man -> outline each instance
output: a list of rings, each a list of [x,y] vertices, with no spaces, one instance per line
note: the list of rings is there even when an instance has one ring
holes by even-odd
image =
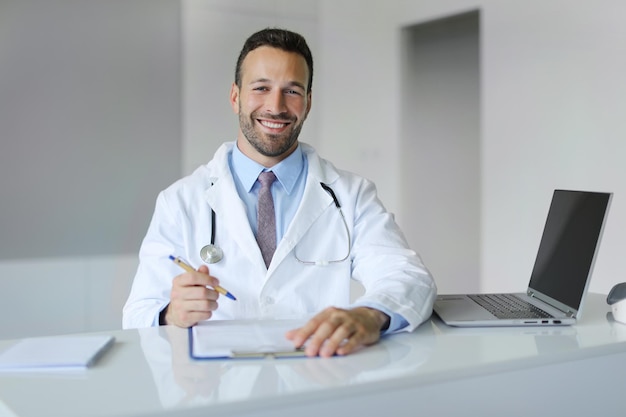
[[[345,355],[379,340],[381,333],[413,330],[430,316],[436,292],[434,281],[417,254],[409,248],[396,223],[377,198],[374,185],[368,180],[338,169],[319,157],[311,147],[297,140],[311,107],[313,70],[313,58],[304,38],[293,32],[277,29],[264,29],[248,38],[239,56],[229,99],[240,125],[236,142],[222,144],[212,160],[159,194],[153,218],[140,251],[140,263],[124,313],[124,328],[169,324],[187,328],[206,319],[290,318],[314,316],[302,327],[285,335],[298,347],[304,345],[308,356]],[[207,266],[200,255],[210,235],[224,252],[224,258]],[[194,265],[202,265],[195,271],[182,273],[168,258],[172,254],[179,255]],[[362,296],[350,305],[350,278],[360,281],[366,290]],[[218,299],[216,288],[222,285],[237,296],[237,301]],[[262,186],[257,178],[260,173],[271,171],[275,180],[269,186]],[[268,219],[258,218],[257,205],[263,214],[272,204],[275,212]],[[269,206],[267,187],[272,191]]]

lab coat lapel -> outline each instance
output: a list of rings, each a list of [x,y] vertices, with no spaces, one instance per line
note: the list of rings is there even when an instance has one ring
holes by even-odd
[[[213,178],[213,186],[208,189],[205,193],[205,197],[208,204],[212,207],[216,214],[216,227],[226,229],[223,233],[230,238],[235,240],[236,244],[241,248],[242,253],[246,254],[253,263],[258,265],[260,268],[265,269],[265,265],[257,243],[253,233],[250,227],[243,203],[239,197],[235,185],[231,176],[223,174],[218,178]]]
[[[312,225],[329,206],[332,202],[331,196],[321,187],[320,182],[331,182],[338,176],[334,170],[326,171],[321,167],[319,159],[316,154],[308,155],[308,160],[309,170],[301,203],[291,223],[277,247],[268,272],[271,273],[295,247]],[[305,153],[308,147],[304,147]]]

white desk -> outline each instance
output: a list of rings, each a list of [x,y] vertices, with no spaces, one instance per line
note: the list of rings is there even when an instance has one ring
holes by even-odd
[[[577,326],[554,328],[460,329],[447,327],[434,317],[411,334],[400,334],[387,337],[378,344],[347,357],[296,359],[225,360],[193,362],[187,356],[187,331],[169,327],[111,332],[117,337],[116,345],[90,370],[72,374],[0,374],[0,416],[34,417],[45,416],[229,416],[240,415],[263,416],[398,416],[479,414],[488,416],[519,415],[552,415],[557,416],[626,415],[626,326],[613,321],[603,294],[589,294],[583,319]],[[0,341],[1,352],[15,341]]]

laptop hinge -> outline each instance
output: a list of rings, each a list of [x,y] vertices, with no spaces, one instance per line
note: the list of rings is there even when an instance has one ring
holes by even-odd
[[[568,318],[574,317],[575,313],[573,311],[569,310],[563,312]],[[535,293],[531,290],[527,290],[527,295],[532,298],[536,298]],[[540,300],[543,302],[558,310],[563,311],[557,307],[548,302],[544,300]]]

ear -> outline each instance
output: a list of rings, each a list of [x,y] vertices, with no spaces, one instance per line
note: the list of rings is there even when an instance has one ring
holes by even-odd
[[[307,94],[307,106],[305,116],[305,120],[308,115],[311,109],[312,103],[312,95],[311,91],[308,91]]]
[[[239,94],[240,92],[238,86],[234,82],[231,87],[230,96],[230,103],[233,110],[235,114],[239,114]]]

